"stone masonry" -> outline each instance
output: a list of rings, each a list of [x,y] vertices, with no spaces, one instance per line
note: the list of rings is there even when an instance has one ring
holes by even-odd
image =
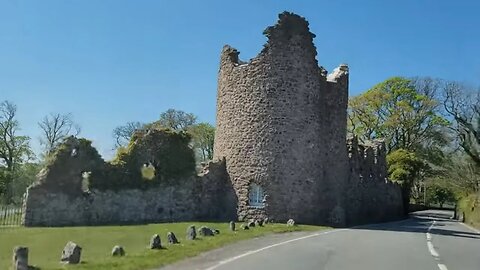
[[[401,201],[396,201],[395,205],[367,204],[350,209],[349,198],[366,198],[377,189],[385,189],[388,194],[393,193],[398,196],[399,188],[385,180],[385,174],[377,176],[384,179],[368,185],[373,189],[353,189],[359,179],[351,166],[378,166],[372,162],[357,163],[349,160],[345,143],[346,133],[348,93],[348,67],[342,64],[330,74],[316,62],[316,47],[313,43],[314,34],[309,31],[308,23],[303,17],[287,12],[280,14],[277,24],[267,28],[264,32],[268,40],[260,54],[248,62],[239,61],[239,51],[229,46],[224,47],[221,56],[218,83],[217,110],[217,125],[214,152],[215,158],[225,158],[227,170],[235,190],[238,201],[237,212],[239,219],[255,219],[267,217],[277,221],[285,221],[291,218],[300,223],[329,224],[342,226],[348,223],[358,223],[355,217],[367,207],[373,207],[372,211],[382,212],[401,209]],[[253,184],[261,187],[264,192],[264,205],[249,205],[249,194]],[[384,164],[385,155],[381,154],[378,162]]]
[[[203,168],[203,172],[199,175],[194,174],[170,181],[162,181],[156,186],[149,188],[108,189],[104,190],[94,189],[82,190],[82,172],[89,171],[92,177],[107,177],[107,181],[120,181],[115,177],[103,171],[110,168],[98,155],[95,149],[88,144],[86,140],[70,137],[61,145],[49,164],[38,174],[38,181],[28,188],[25,197],[23,222],[24,226],[68,226],[114,224],[134,224],[152,222],[171,222],[195,220],[207,220],[230,219],[235,217],[235,199],[229,195],[234,195],[225,170],[224,161],[211,162]],[[145,163],[152,159],[153,154],[142,152],[140,156],[133,158],[135,164],[140,158]],[[151,149],[155,148],[143,142],[151,142],[149,134],[139,139],[137,143]],[[157,144],[162,142],[153,142]]]

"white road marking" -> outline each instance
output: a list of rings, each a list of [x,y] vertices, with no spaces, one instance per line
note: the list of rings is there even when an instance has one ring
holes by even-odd
[[[437,251],[435,249],[431,241],[432,240],[432,236],[431,236],[430,232],[434,225],[435,225],[436,221],[433,221],[432,223],[427,230],[426,236],[427,240],[427,246],[429,251],[431,255],[435,257],[439,257],[439,255]]]
[[[298,238],[293,239],[278,243],[268,246],[255,250],[249,251],[234,257],[221,261],[214,265],[208,268],[204,269],[205,270],[212,270],[217,268],[222,265],[226,264],[239,259],[259,252],[275,247],[293,242],[318,236],[336,232],[345,231],[350,229],[337,229],[335,230],[334,230],[318,233]]]
[[[331,233],[349,230],[350,229],[338,229],[314,234],[298,238],[293,239],[278,243],[255,250],[248,251],[244,253],[227,259],[219,262],[212,266],[203,270],[212,270],[216,269],[221,266],[237,260],[250,255],[258,253],[265,250],[293,242]],[[438,258],[439,256],[436,250],[435,250],[431,241],[432,238],[430,232],[434,225],[435,225],[436,221],[433,221],[428,230],[426,234],[427,238],[427,245],[430,252],[434,257]],[[439,270],[448,270],[448,268],[443,264],[438,264]],[[402,223],[411,219],[406,219],[397,223]]]
[[[442,270],[448,270],[448,268],[443,264],[438,264],[439,269]]]
[[[433,221],[431,225],[429,226],[428,231],[429,233],[430,231],[433,227],[435,225],[436,221]]]
[[[427,244],[429,251],[430,252],[432,256],[437,257],[439,257],[439,255],[435,249],[434,250],[433,244],[429,241],[428,240]]]
[[[461,224],[465,227],[474,232],[478,234],[480,234],[480,231],[474,228],[467,224],[460,222],[459,223]]]
[[[430,253],[430,254],[438,260],[439,256],[438,252],[435,249],[432,243],[432,236],[430,233],[431,229],[432,229],[436,222],[437,221],[433,221],[431,225],[429,227],[426,234],[427,242],[427,246]],[[437,264],[439,269],[442,270],[448,270],[447,266],[443,264],[438,263],[440,264]]]

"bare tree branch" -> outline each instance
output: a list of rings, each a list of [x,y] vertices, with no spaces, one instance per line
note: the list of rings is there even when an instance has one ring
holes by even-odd
[[[128,122],[128,123],[122,126],[120,126],[116,127],[113,131],[113,136],[115,139],[116,146],[117,148],[123,146],[125,146],[130,140],[133,134],[138,130],[144,127],[144,124],[143,124],[139,122]]]
[[[452,129],[456,135],[460,146],[469,157],[480,167],[480,95],[478,90],[476,91],[465,85],[455,82],[445,82],[442,90],[443,106],[445,111],[452,119],[454,123],[454,127]]]
[[[78,136],[81,130],[79,125],[73,121],[73,117],[71,113],[66,114],[54,113],[56,114],[52,114],[45,116],[38,124],[42,132],[42,135],[40,139],[40,143],[44,148],[44,154],[47,155],[51,154],[61,141],[63,141],[66,137],[71,136]]]

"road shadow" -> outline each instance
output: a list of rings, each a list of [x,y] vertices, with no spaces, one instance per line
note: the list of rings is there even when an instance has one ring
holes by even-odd
[[[442,223],[436,222],[429,232],[433,235],[437,235],[476,239],[480,240],[480,234],[474,232],[470,232],[465,229],[461,230],[451,229],[452,226],[445,226],[449,224],[457,224],[461,226],[458,221],[451,219],[453,212],[449,213],[449,211],[439,211],[431,212],[424,211],[420,212],[412,213],[409,218],[402,221],[358,226],[352,228],[352,229],[373,230],[419,233],[426,233],[432,224],[432,221],[440,221]]]

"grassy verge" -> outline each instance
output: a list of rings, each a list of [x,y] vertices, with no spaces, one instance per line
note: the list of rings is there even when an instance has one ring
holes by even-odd
[[[472,194],[460,200],[459,205],[459,213],[464,213],[465,217],[465,223],[466,223],[480,229],[480,197],[474,194]]]
[[[172,223],[126,226],[73,227],[57,228],[0,228],[0,269],[10,269],[13,246],[22,245],[29,247],[29,263],[43,270],[52,269],[103,269],[134,270],[149,269],[172,263],[188,257],[238,241],[274,233],[297,231],[307,231],[319,230],[325,227],[300,225],[293,227],[288,227],[284,224],[268,224],[264,227],[257,227],[246,231],[240,230],[233,232],[229,231],[227,223],[212,223],[193,222],[189,223]],[[69,240],[74,241],[82,247],[82,264],[74,266],[64,266],[59,263],[61,252],[64,246]],[[203,225],[220,230],[220,234],[213,237],[200,238],[194,241],[185,241],[185,233],[188,226],[193,224],[198,228]],[[159,234],[166,249],[158,250],[148,250],[149,239],[154,234]],[[121,258],[113,258],[110,254],[113,245],[122,245],[126,251],[126,256]],[[166,235],[168,231],[173,231],[181,243],[177,245],[166,245]],[[237,228],[241,224],[237,223]]]

